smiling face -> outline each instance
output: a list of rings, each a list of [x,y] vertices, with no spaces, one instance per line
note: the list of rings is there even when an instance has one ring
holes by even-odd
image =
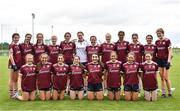
[[[98,39],[94,36],[91,36],[90,39],[91,44],[94,45],[96,44],[97,40]]]
[[[33,55],[31,54],[27,54],[25,58],[26,58],[26,63],[29,65],[33,64]]]
[[[92,62],[96,63],[97,61],[98,63],[99,58],[97,54],[93,54],[92,57]]]
[[[132,38],[133,43],[137,43],[138,41],[138,36],[137,35],[133,35]]]
[[[152,44],[153,39],[152,36],[148,35],[147,37],[146,35],[146,40],[147,44]]]
[[[42,34],[38,33],[40,34],[37,34],[37,38],[36,36],[37,40],[38,43],[43,43],[43,38],[44,38]]]
[[[131,63],[135,61],[135,59],[134,54],[129,53],[127,59],[127,61]]]
[[[64,63],[64,59],[63,55],[59,55],[58,58],[58,63],[60,64]]]
[[[159,39],[163,39],[164,35],[162,32],[158,31],[157,33],[156,31],[157,36]]]
[[[117,58],[117,56],[116,52],[112,51],[114,52],[111,52],[111,56],[110,57],[113,62],[115,62]]]
[[[32,36],[31,34],[27,34],[25,37],[25,41],[28,43],[30,43]]]
[[[65,41],[70,41],[71,36],[70,33],[66,33],[64,37],[65,39]]]
[[[57,37],[56,36],[52,36],[51,39],[52,44],[55,45],[56,45],[57,39]]]
[[[111,36],[108,32],[105,36],[106,41],[108,42],[109,41],[110,43],[111,39]]]
[[[48,62],[48,55],[46,53],[42,53],[44,54],[41,54],[40,59],[41,63],[44,64],[47,62]]]
[[[75,56],[73,60],[73,64],[79,64],[80,62],[80,58],[77,56]]]
[[[18,36],[20,35],[16,35],[13,37],[13,41],[15,44],[18,43],[20,37]]]
[[[82,32],[78,32],[77,34],[78,40],[82,41],[84,37],[84,34]]]
[[[122,31],[121,31],[118,33],[119,41],[123,41],[124,39],[125,33]]]
[[[148,52],[145,56],[145,60],[147,61],[151,61],[152,59],[152,55],[149,53]]]

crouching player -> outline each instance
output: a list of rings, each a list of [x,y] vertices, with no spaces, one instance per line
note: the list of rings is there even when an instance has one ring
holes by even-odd
[[[76,99],[76,94],[78,95],[78,99],[81,100],[83,99],[84,85],[84,80],[85,74],[84,76],[85,71],[85,67],[84,66],[80,64],[80,60],[79,56],[74,56],[73,61],[73,63],[70,67],[69,80],[70,78],[70,97],[72,100]]]
[[[127,57],[127,62],[123,64],[123,66],[122,70],[124,74],[124,86],[125,100],[129,101],[133,100],[131,101],[136,101],[138,99],[139,85],[139,78],[138,80],[139,75],[138,77],[139,71],[139,63],[135,62],[135,56],[133,52],[130,52]]]
[[[86,65],[86,69],[88,73],[87,72],[88,76],[88,99],[90,100],[94,100],[96,98],[98,100],[102,100],[103,98],[103,93],[102,80],[103,72],[103,68],[102,64],[99,63],[99,58],[97,54],[92,54],[92,62],[91,62]]]
[[[144,90],[145,100],[150,101],[156,101],[157,99],[157,90],[158,86],[157,81],[157,77],[158,65],[154,62],[152,60],[152,55],[150,53],[146,53],[148,54],[145,54],[145,59],[146,61],[142,63],[141,67],[142,73],[143,71],[142,76],[143,88]]]
[[[60,100],[64,99],[64,96],[67,84],[67,75],[69,71],[69,67],[68,65],[64,63],[64,58],[62,54],[59,54],[58,57],[58,63],[54,64],[52,69],[53,77],[53,82],[52,80],[53,84],[53,93],[52,97],[53,95],[53,100],[55,100],[60,99]]]
[[[39,98],[42,100],[49,100],[51,98],[51,94],[50,92],[52,84],[51,77],[52,64],[48,62],[48,55],[46,53],[42,53],[40,56],[40,61],[37,65],[36,67],[37,69],[37,85],[39,92]]]
[[[18,88],[19,92],[22,92],[22,96],[21,96],[16,97],[20,100],[26,100],[24,101],[32,100],[30,101],[35,100],[36,86],[36,67],[33,63],[33,55],[31,54],[27,54],[25,58],[26,62],[26,64],[21,67],[20,70],[18,81]]]
[[[112,60],[106,62],[105,69],[106,67],[107,73],[105,73],[107,77],[107,84],[108,94],[108,98],[111,100],[119,100],[120,98],[121,82],[121,77],[120,73],[122,65],[122,63],[121,62],[117,60],[117,55],[115,51],[112,51],[110,55],[110,59]]]

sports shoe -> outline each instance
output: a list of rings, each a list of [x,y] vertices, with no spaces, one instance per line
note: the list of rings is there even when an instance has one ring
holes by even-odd
[[[166,96],[167,95],[163,94],[162,93],[161,98],[166,98]]]

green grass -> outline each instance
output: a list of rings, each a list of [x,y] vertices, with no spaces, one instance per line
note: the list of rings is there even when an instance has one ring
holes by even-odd
[[[70,97],[66,97],[65,100],[59,101],[38,101],[40,100],[33,101],[29,101],[25,102],[16,100],[9,99],[8,92],[8,73],[7,64],[8,58],[3,56],[0,56],[0,110],[180,110],[180,82],[180,73],[179,75],[180,65],[179,63],[180,59],[180,54],[175,54],[173,60],[173,66],[171,69],[170,78],[172,82],[172,86],[176,88],[175,92],[173,92],[173,98],[162,98],[158,97],[158,101],[154,102],[150,102],[144,101],[143,97],[141,97],[139,101],[135,102],[128,102],[123,100],[123,99],[119,101],[109,101],[105,96],[105,100],[101,101],[89,101],[85,99],[81,101],[75,100],[73,101],[68,98]],[[159,91],[159,95],[160,97],[160,93]]]

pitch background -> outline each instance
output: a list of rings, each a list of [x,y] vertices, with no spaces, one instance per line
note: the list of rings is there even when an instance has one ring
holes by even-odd
[[[107,99],[107,97],[102,101],[88,101],[85,97],[85,99],[81,101],[77,100],[70,100],[69,97],[65,97],[65,100],[60,101],[51,101],[53,100],[47,101],[42,101],[38,100],[34,101],[25,101],[27,102],[9,99],[8,92],[8,71],[7,67],[8,57],[6,56],[0,56],[0,110],[4,111],[5,110],[180,110],[180,70],[180,63],[179,65],[180,57],[180,50],[176,49],[175,51],[174,49],[174,57],[172,61],[172,65],[173,65],[170,71],[170,78],[172,82],[172,87],[175,87],[176,89],[173,93],[173,98],[160,98],[161,93],[160,92],[158,93],[159,97],[158,96],[158,101],[154,102],[148,102],[144,100],[142,95],[139,101],[135,102],[130,102],[124,101],[124,99],[119,100],[121,101],[111,101]],[[160,80],[158,74],[158,81]],[[160,83],[159,86],[160,88]]]

